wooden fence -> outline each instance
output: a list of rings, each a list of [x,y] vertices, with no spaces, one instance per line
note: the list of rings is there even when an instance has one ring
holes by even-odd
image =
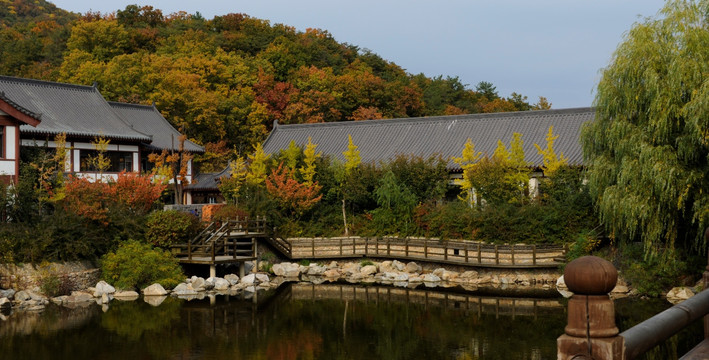
[[[290,259],[323,259],[364,257],[427,261],[443,263],[484,267],[509,268],[533,268],[556,267],[564,263],[565,248],[557,245],[497,245],[461,240],[446,240],[415,238],[378,237],[340,237],[336,238],[293,238],[282,241],[289,245]]]

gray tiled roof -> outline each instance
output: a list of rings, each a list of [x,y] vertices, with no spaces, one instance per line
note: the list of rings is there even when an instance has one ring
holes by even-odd
[[[112,102],[108,103],[119,115],[135,129],[146,134],[152,134],[152,142],[147,146],[156,150],[173,149],[177,150],[179,145],[178,138],[181,134],[166,120],[154,106]],[[204,153],[204,148],[186,139],[185,146],[186,151]]]
[[[377,162],[390,160],[399,154],[421,156],[426,157],[437,154],[448,160],[453,156],[459,157],[466,141],[470,137],[477,151],[492,155],[499,139],[509,146],[514,131],[521,133],[527,162],[535,166],[542,165],[542,157],[533,145],[538,143],[542,148],[546,147],[546,135],[550,126],[554,127],[553,132],[559,136],[555,144],[555,150],[564,154],[571,165],[583,165],[583,159],[579,137],[582,124],[594,119],[594,110],[590,108],[574,108],[570,109],[481,114],[395,119],[288,125],[275,125],[264,145],[265,153],[275,153],[288,147],[292,139],[302,147],[311,136],[313,143],[318,145],[316,151],[344,160],[343,152],[347,150],[348,134],[352,136],[353,142],[358,148],[363,162]],[[450,159],[447,166],[450,171],[459,171],[460,167]]]
[[[41,116],[41,122],[36,128],[25,124],[20,127],[21,133],[29,135],[50,136],[65,133],[70,136],[80,136],[93,137],[101,135],[107,138],[134,141],[151,142],[151,136],[134,129],[117,115],[95,87],[2,76],[0,76],[0,92],[4,93],[5,98],[29,112]]]
[[[32,118],[37,119],[41,119],[41,114],[36,114],[23,107],[16,103],[11,99],[6,96],[4,92],[0,91],[0,100],[4,101],[9,105],[18,111]]]
[[[201,173],[195,176],[191,184],[187,185],[184,189],[191,190],[201,191],[210,190],[218,190],[219,178],[225,176],[230,177],[231,171],[231,163],[225,169],[219,172],[213,173]]]

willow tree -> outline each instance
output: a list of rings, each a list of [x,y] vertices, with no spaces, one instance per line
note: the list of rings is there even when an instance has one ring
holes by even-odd
[[[669,1],[655,18],[649,18],[633,26],[615,52],[610,65],[603,70],[594,102],[596,109],[595,121],[585,126],[582,133],[583,150],[589,168],[588,177],[590,190],[605,226],[619,239],[631,241],[642,240],[649,255],[671,251],[678,245],[703,245],[701,234],[709,218],[709,2]]]

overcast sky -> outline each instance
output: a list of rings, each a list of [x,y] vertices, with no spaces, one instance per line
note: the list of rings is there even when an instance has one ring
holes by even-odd
[[[127,4],[151,5],[167,14],[182,10],[191,13],[199,12],[206,18],[232,13],[245,13],[253,17],[270,20],[272,24],[282,23],[303,31],[307,28],[318,28],[329,31],[336,40],[369,49],[413,74],[423,73],[428,76],[457,76],[472,89],[481,81],[493,82],[502,97],[516,92],[529,97],[530,104],[536,102],[539,96],[546,96],[554,108],[591,106],[601,68],[607,66],[618,44],[633,24],[649,16],[655,16],[664,3],[660,0],[598,0],[594,1],[552,0],[427,0],[357,0],[353,1],[325,0],[205,0],[116,0],[108,1],[84,0],[49,0],[59,7],[74,12],[98,11],[108,13],[125,8]]]

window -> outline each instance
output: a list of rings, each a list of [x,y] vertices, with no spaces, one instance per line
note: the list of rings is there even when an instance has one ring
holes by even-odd
[[[4,138],[5,128],[4,126],[0,125],[0,158],[4,158],[5,156],[5,145],[6,143]]]
[[[106,172],[119,172],[124,171],[129,172],[133,171],[133,152],[108,151],[104,153],[108,159],[110,164]],[[98,171],[98,170],[92,160],[98,156],[98,152],[95,150],[81,150],[80,155],[80,171]]]

